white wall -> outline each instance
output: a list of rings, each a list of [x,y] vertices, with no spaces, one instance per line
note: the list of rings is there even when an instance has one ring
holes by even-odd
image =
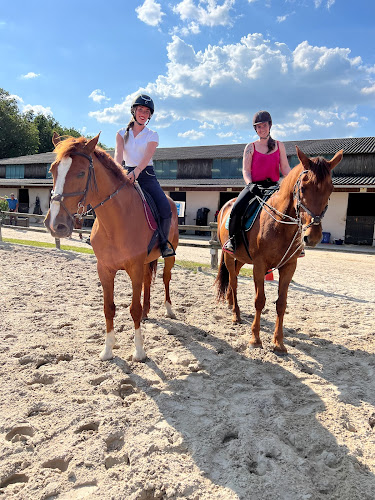
[[[207,223],[214,221],[214,216],[216,211],[218,207],[219,193],[214,191],[196,192],[192,192],[188,191],[186,194],[186,204],[185,223],[196,225],[196,220],[197,210],[204,207],[208,208],[210,211],[207,218]]]
[[[344,241],[345,233],[346,217],[348,202],[348,193],[339,192],[335,192],[331,194],[331,195],[327,211],[323,219],[322,224],[323,231],[331,233],[331,242],[335,239],[343,239]]]

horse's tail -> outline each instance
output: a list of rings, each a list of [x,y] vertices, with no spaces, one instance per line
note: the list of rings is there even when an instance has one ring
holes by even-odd
[[[224,259],[224,253],[222,251],[220,264],[215,282],[217,293],[217,300],[225,300],[229,284],[229,272],[226,266]]]
[[[145,283],[145,281],[150,282],[148,283],[153,284],[155,280],[157,269],[157,259],[145,265],[144,270],[144,279],[143,283]]]

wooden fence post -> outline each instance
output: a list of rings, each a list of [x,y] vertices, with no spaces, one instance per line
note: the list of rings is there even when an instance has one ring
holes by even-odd
[[[218,267],[218,250],[220,247],[220,245],[217,238],[217,224],[218,223],[214,222],[209,223],[209,224],[211,232],[211,239],[209,242],[210,246],[211,262],[211,268],[213,269],[217,269]]]
[[[55,238],[55,244],[56,248],[60,250],[60,240],[59,238]]]

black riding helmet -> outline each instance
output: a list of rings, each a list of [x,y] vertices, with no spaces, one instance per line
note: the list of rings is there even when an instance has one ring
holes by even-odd
[[[151,116],[153,115],[154,111],[154,103],[151,97],[145,94],[138,94],[140,95],[136,96],[132,103],[131,108],[131,112],[134,117],[135,117],[135,111],[136,107],[141,105],[150,109]]]
[[[272,119],[270,113],[266,111],[263,110],[256,113],[255,114],[253,118],[253,123],[254,129],[256,129],[256,125],[261,123],[268,122],[270,125],[271,128],[272,124]]]

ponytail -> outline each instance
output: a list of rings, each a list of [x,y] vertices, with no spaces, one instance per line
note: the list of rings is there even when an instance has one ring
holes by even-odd
[[[127,126],[126,129],[124,136],[124,143],[125,145],[129,137],[129,130],[134,127],[134,121],[135,123],[134,117],[132,117]]]
[[[271,136],[269,136],[267,144],[268,148],[267,154],[268,153],[269,153],[275,148],[276,142]]]

